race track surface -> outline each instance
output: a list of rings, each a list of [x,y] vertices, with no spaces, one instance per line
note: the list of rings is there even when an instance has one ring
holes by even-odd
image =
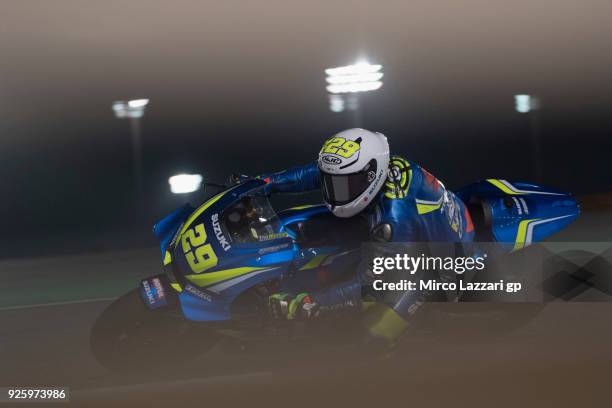
[[[159,259],[153,249],[73,256],[0,261],[0,386],[70,386],[72,393],[71,406],[229,406],[389,406],[397,404],[404,406],[605,406],[609,405],[612,365],[612,302],[552,302],[531,321],[513,332],[500,337],[461,336],[450,330],[445,335],[432,337],[422,334],[406,338],[393,353],[367,353],[351,347],[317,350],[297,349],[293,352],[265,355],[229,355],[216,349],[177,372],[152,372],[135,375],[119,375],[108,372],[93,359],[88,344],[89,331],[95,319],[113,298],[134,287],[140,278],[159,273]],[[587,215],[555,239],[562,241],[612,241],[611,216],[601,212]],[[488,322],[484,319],[474,331],[487,332]]]

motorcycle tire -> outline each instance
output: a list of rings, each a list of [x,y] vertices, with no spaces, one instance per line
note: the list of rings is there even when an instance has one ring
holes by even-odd
[[[90,333],[90,344],[92,352],[99,363],[109,370],[117,372],[160,371],[178,367],[208,351],[216,344],[217,337],[211,329],[186,320],[179,313],[172,313],[148,310],[141,299],[137,289],[122,296],[115,301],[99,316]]]

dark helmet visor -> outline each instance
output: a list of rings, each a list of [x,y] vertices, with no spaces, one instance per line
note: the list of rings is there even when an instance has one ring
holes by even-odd
[[[336,175],[327,173],[321,170],[322,191],[325,201],[329,204],[335,206],[339,206],[347,204],[359,197],[370,185],[374,180],[376,173],[376,161],[372,159],[362,171],[356,173],[345,175]]]

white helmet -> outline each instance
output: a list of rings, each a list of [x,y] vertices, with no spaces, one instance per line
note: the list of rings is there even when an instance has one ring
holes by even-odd
[[[321,176],[323,197],[326,204],[333,214],[339,217],[350,217],[362,211],[374,198],[382,188],[386,180],[390,156],[387,138],[382,134],[358,128],[343,131],[333,136],[325,142],[319,154],[318,164]]]

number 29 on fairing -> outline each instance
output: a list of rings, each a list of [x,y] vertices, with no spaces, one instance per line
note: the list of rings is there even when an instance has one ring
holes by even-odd
[[[194,273],[201,273],[217,265],[218,259],[210,243],[206,244],[207,235],[203,224],[201,223],[189,229],[182,235],[181,240],[182,248],[188,263]]]

